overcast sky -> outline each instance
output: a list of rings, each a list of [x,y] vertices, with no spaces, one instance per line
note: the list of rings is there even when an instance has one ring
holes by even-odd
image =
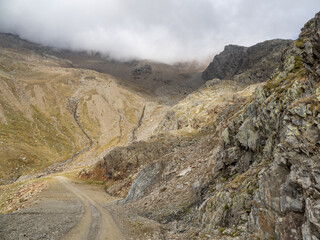
[[[226,44],[235,44],[248,46],[269,39],[278,38],[295,39],[306,21],[313,17],[320,9],[320,0],[0,0],[0,32],[8,32],[20,35],[24,39],[47,45],[78,50],[88,50],[99,51],[118,59],[125,59],[136,58],[156,60],[171,63],[177,61],[200,60],[206,60],[222,50]]]

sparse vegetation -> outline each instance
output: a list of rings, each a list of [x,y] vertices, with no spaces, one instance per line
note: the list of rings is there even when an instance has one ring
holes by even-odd
[[[86,69],[63,68],[57,58],[43,55],[22,53],[18,51],[0,49],[0,151],[0,166],[3,170],[0,174],[0,183],[7,183],[28,178],[28,173],[33,177],[42,177],[63,170],[55,179],[73,189],[64,176],[72,179],[75,184],[90,184],[92,189],[103,194],[97,197],[102,203],[108,197],[104,190],[115,198],[124,198],[112,206],[130,213],[131,221],[126,215],[125,219],[139,238],[152,238],[155,231],[140,219],[148,219],[160,228],[158,236],[169,236],[173,239],[235,239],[252,234],[261,237],[286,236],[289,227],[302,236],[301,225],[311,233],[314,226],[305,218],[316,205],[316,200],[306,195],[311,188],[316,193],[316,182],[305,175],[316,176],[318,168],[319,141],[320,88],[319,73],[311,68],[319,69],[319,62],[309,51],[312,43],[307,39],[299,39],[289,45],[290,41],[282,41],[288,49],[280,57],[280,51],[267,49],[267,58],[265,49],[259,50],[259,44],[253,48],[253,56],[261,50],[261,54],[248,70],[242,57],[250,53],[250,48],[231,46],[229,52],[241,50],[240,58],[232,54],[233,61],[242,69],[240,73],[224,74],[236,81],[214,79],[179,102],[168,106],[160,104],[160,98],[153,98],[142,91],[138,93],[107,75]],[[41,181],[30,181],[22,184],[16,183],[0,186],[0,210],[4,212],[13,211],[27,203],[33,189],[42,188]],[[94,220],[94,211],[100,213],[100,223],[105,219],[103,204],[79,194],[77,202],[83,203],[84,213],[91,213]],[[157,70],[153,66],[142,72],[138,62],[125,63],[134,67],[132,80],[150,84],[145,80]],[[263,42],[266,47],[273,46],[280,50],[281,40]],[[167,85],[173,81],[161,77],[160,81]],[[266,83],[259,82],[272,76]],[[272,58],[276,58],[275,62],[268,62]],[[270,74],[277,68],[276,73]]]
[[[297,47],[301,49],[305,48],[304,47],[304,41],[301,39],[299,39],[295,41],[296,48]]]
[[[135,126],[140,109],[139,105],[143,98],[119,85],[113,80],[105,81],[110,76],[87,70],[67,69],[59,67],[59,58],[47,57],[35,54],[30,56],[28,52],[22,52],[0,48],[0,55],[0,79],[2,83],[0,91],[0,109],[6,122],[0,123],[0,141],[4,150],[0,152],[0,167],[5,170],[0,173],[0,183],[13,181],[22,175],[33,173],[46,168],[52,164],[73,158],[86,149],[88,141],[75,121],[72,110],[68,108],[68,99],[79,99],[79,107],[77,113],[79,121],[86,132],[94,141],[95,146],[92,150],[95,156],[107,148],[119,144],[118,140],[119,132],[114,126],[118,124],[119,119],[118,104],[124,104],[123,125],[127,128],[122,130],[121,144],[127,143],[131,132],[129,126]],[[103,91],[103,85],[112,83],[112,98]],[[94,112],[88,109],[88,105],[97,107]],[[115,115],[109,116],[110,109]],[[107,105],[109,109],[105,109]]]

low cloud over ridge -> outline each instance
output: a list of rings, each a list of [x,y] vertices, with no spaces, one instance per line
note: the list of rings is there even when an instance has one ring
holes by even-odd
[[[87,50],[98,51],[118,59],[129,59],[134,58],[149,59],[171,63],[177,61],[202,60],[222,50],[224,45],[229,44],[250,45],[267,39],[278,38],[296,38],[303,24],[320,9],[320,0],[314,0],[284,0],[280,1],[276,0],[263,1],[251,0],[165,0],[158,1],[140,0],[29,0],[0,0],[0,31],[14,33],[28,40],[47,45],[77,50]]]

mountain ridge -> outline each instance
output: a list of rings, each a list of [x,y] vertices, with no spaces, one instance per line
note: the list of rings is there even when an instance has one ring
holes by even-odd
[[[102,55],[98,52],[73,51],[65,49],[59,49],[30,42],[22,39],[17,35],[12,34],[0,33],[0,45],[6,48],[11,48],[18,49],[22,51],[29,51],[34,52],[40,55],[47,55],[57,57],[60,61],[62,67],[78,68],[92,70],[102,73],[110,74],[116,78],[120,83],[132,88],[136,91],[139,90],[149,94],[152,97],[157,96],[167,104],[175,103],[183,98],[187,94],[199,87],[203,82],[200,75],[204,67],[194,62],[177,63],[172,65],[154,61],[144,60],[138,60],[118,61]],[[143,71],[147,69],[149,71]]]

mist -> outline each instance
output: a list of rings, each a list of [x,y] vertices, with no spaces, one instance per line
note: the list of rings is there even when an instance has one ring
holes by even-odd
[[[320,9],[320,0],[271,0],[267,1],[253,0],[163,0],[159,1],[141,0],[20,0],[0,0],[0,32],[18,34],[21,38],[48,46],[73,50],[97,51],[101,53],[120,60],[137,59],[146,59],[170,63],[195,60],[200,61],[209,59],[222,50],[225,45],[230,44],[249,46],[262,41],[275,38],[296,39],[305,22],[314,16]]]

